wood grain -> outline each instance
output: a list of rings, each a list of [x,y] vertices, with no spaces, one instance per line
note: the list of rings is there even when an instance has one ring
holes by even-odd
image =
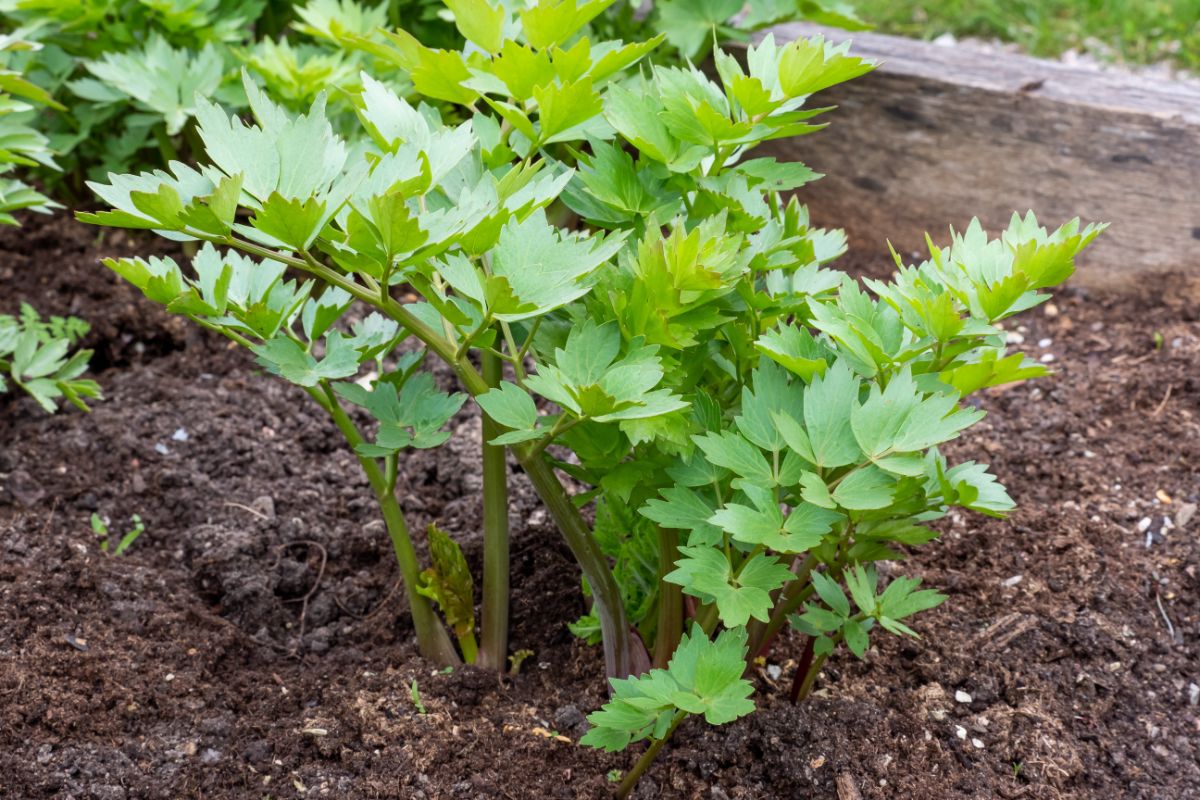
[[[853,248],[885,252],[889,238],[903,254],[922,250],[925,230],[943,243],[950,225],[961,229],[975,215],[993,232],[1005,226],[1013,211],[1034,210],[1043,224],[1058,224],[1073,217],[1113,223],[1111,229],[1081,258],[1075,283],[1096,286],[1127,286],[1145,271],[1183,270],[1200,275],[1200,83],[1154,80],[1132,74],[1096,71],[1012,54],[996,54],[874,34],[856,34],[804,24],[775,28],[777,42],[820,33],[835,41],[853,39],[852,51],[883,62],[874,73],[817,95],[810,104],[840,106],[826,118],[831,127],[814,135],[773,144],[776,155],[805,162],[827,176],[800,191],[819,224],[846,228]]]

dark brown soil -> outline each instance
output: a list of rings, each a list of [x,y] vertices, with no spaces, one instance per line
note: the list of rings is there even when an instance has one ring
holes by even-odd
[[[605,694],[599,653],[575,642],[564,626],[582,611],[577,571],[521,476],[514,481],[514,647],[535,651],[516,678],[466,668],[442,675],[416,655],[387,541],[355,461],[302,393],[260,373],[244,353],[165,316],[97,264],[97,254],[127,253],[140,245],[118,235],[96,247],[95,231],[64,220],[33,220],[0,236],[0,312],[25,298],[47,313],[73,312],[88,318],[105,400],[88,416],[70,410],[49,418],[15,395],[0,396],[0,798],[605,798],[610,770],[628,768],[632,754],[606,756],[572,744]],[[643,798],[1200,798],[1200,572],[1199,519],[1176,526],[1200,498],[1200,297],[1180,279],[1149,281],[1135,297],[1068,292],[1024,321],[1025,349],[1054,355],[1058,376],[984,397],[989,416],[953,453],[989,461],[1022,507],[1005,522],[955,514],[941,525],[944,535],[904,568],[950,593],[949,603],[919,619],[920,642],[881,638],[861,663],[840,652],[828,665],[816,698],[795,708],[784,697],[800,642],[786,638],[758,675],[760,713],[720,729],[688,722],[638,791]],[[478,560],[478,419],[463,412],[452,445],[408,457],[401,482],[414,531],[436,519]],[[137,512],[147,531],[120,559],[102,555],[87,521],[95,510],[119,523]],[[411,700],[415,680],[426,714]]]

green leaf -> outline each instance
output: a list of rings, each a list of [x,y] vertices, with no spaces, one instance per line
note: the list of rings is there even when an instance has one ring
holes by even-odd
[[[777,484],[771,467],[760,449],[741,436],[730,431],[723,431],[694,436],[693,440],[712,464],[730,469],[738,475],[753,484],[770,487]]]
[[[260,363],[269,371],[301,386],[313,387],[323,380],[334,380],[351,376],[358,372],[360,356],[348,339],[334,330],[327,336],[325,357],[319,361],[306,351],[294,340],[284,337],[276,337],[252,348]]]
[[[835,581],[822,572],[813,572],[810,577],[813,587],[820,598],[837,614],[843,618],[848,618],[851,614],[849,602]]]
[[[806,329],[792,325],[788,325],[773,329],[762,335],[755,343],[755,348],[805,381],[810,382],[817,376],[823,375],[828,365],[822,349]]]
[[[650,499],[638,511],[644,516],[665,528],[689,531],[688,545],[692,546],[717,544],[721,542],[721,530],[709,521],[715,510],[702,494],[681,486],[660,490],[661,499]]]
[[[530,395],[514,384],[504,381],[497,387],[484,394],[477,397],[477,401],[487,415],[500,424],[517,431],[524,432],[532,431],[536,427],[539,417],[535,403]]]
[[[876,458],[891,452],[903,453],[921,451],[957,437],[960,432],[982,418],[983,411],[971,407],[959,408],[957,395],[949,394],[922,395],[907,366],[889,380],[886,390],[873,385],[867,401],[853,409],[851,421],[854,438],[868,457]]]
[[[804,500],[817,506],[828,509],[836,509],[836,503],[832,497],[825,480],[815,473],[806,471],[801,477],[800,483]]]
[[[575,82],[534,87],[533,96],[538,105],[540,130],[538,138],[539,144],[576,140],[585,138],[584,132],[580,129],[585,123],[601,114],[603,110],[603,103],[600,96],[593,88],[591,78],[586,78]]]
[[[689,633],[684,634],[666,669],[655,669],[638,677],[610,680],[614,696],[602,709],[587,716],[591,727],[581,740],[581,744],[613,751],[624,749],[632,742],[648,738],[662,738],[676,713],[703,714],[708,724],[721,725],[751,713],[755,706],[749,698],[754,688],[744,677],[748,635],[744,629],[724,630],[712,641],[696,624]]]
[[[873,465],[869,465],[854,470],[846,475],[832,492],[832,498],[841,507],[852,510],[870,510],[884,508],[891,504],[894,494],[895,479]]]
[[[741,414],[734,419],[740,433],[753,443],[764,449],[779,452],[787,447],[786,441],[779,431],[774,418],[776,414],[787,414],[799,416],[803,413],[803,395],[799,387],[794,388],[789,385],[786,372],[772,362],[761,362],[752,374],[752,387],[742,387]]]
[[[843,627],[844,639],[848,647],[855,656],[862,658],[866,651],[869,645],[869,638],[868,634],[861,623],[856,620],[851,619],[846,621]]]
[[[809,95],[834,85],[860,76],[874,69],[875,65],[863,59],[846,55],[848,43],[837,46],[827,43],[820,34],[809,39],[798,39],[785,46],[780,53],[779,68],[779,85],[789,97],[800,97]]]
[[[744,0],[659,0],[654,6],[659,16],[658,26],[667,34],[667,41],[677,49],[686,60],[701,54],[712,42],[716,31],[724,28],[726,23],[744,7]]]
[[[624,234],[588,237],[561,231],[547,222],[544,212],[539,209],[522,222],[511,222],[504,227],[492,255],[492,270],[494,278],[503,279],[524,306],[519,309],[494,313],[496,319],[511,322],[547,313],[586,294],[594,283],[593,274],[619,250],[624,239]]]
[[[827,369],[823,375],[814,376],[804,395],[804,413],[805,427],[815,464],[823,468],[833,468],[857,462],[862,456],[851,427],[852,414],[857,407],[860,383],[843,361],[838,361]]]
[[[877,602],[875,593],[877,582],[877,577],[873,568],[865,568],[860,565],[855,565],[853,569],[849,570],[845,573],[846,584],[856,605],[862,613],[868,616],[874,616],[877,610]]]
[[[505,23],[509,17],[502,3],[494,6],[487,0],[445,0],[446,5],[454,15],[454,22],[460,33],[468,40],[490,53],[498,52],[501,48]]]
[[[582,4],[576,0],[540,0],[535,7],[518,11],[526,39],[532,47],[540,49],[563,44],[608,7],[616,0],[586,0]]]
[[[326,209],[324,203],[314,199],[301,200],[285,198],[277,192],[272,192],[260,210],[256,212],[252,222],[254,228],[269,236],[272,240],[295,250],[303,250],[308,249],[326,220]]]
[[[716,603],[722,623],[728,627],[744,626],[751,617],[764,622],[768,620],[772,605],[770,593],[794,577],[793,573],[775,557],[760,553],[749,559],[735,575],[723,551],[712,547],[686,546],[678,549],[683,558],[675,562],[677,568],[663,579],[681,585],[685,593]]]
[[[399,389],[390,381],[380,380],[369,390],[355,383],[336,383],[333,387],[337,394],[352,403],[366,408],[379,423],[374,443],[357,445],[356,450],[360,455],[375,457],[389,456],[407,447],[423,449],[439,446],[449,438],[450,433],[441,429],[460,409],[467,397],[464,393],[447,394],[436,388],[433,377],[429,372],[420,371],[408,378]]]

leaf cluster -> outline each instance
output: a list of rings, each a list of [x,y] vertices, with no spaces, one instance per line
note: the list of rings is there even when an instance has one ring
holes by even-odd
[[[55,413],[59,399],[64,399],[82,410],[87,411],[86,399],[101,398],[100,386],[93,380],[79,377],[86,369],[93,351],[84,348],[71,352],[72,346],[90,329],[84,321],[70,317],[52,317],[44,320],[33,307],[22,303],[19,316],[0,315],[0,393],[13,386],[30,395],[47,413]]]

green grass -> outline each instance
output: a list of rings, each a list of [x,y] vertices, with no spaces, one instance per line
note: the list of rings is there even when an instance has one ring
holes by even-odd
[[[1169,62],[1190,71],[1200,71],[1200,0],[854,0],[861,17],[886,32],[931,39],[947,32],[960,36],[993,37],[1016,43],[1033,55],[1056,56],[1069,49],[1085,50],[1103,59],[1114,59],[1137,63]]]

